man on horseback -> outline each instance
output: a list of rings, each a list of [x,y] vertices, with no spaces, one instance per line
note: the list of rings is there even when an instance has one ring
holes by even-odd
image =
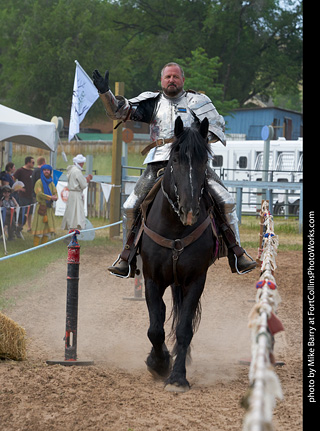
[[[109,71],[103,78],[97,69],[93,73],[93,81],[98,91],[108,116],[114,120],[119,120],[124,122],[128,120],[143,122],[150,124],[150,135],[152,142],[143,150],[142,154],[148,153],[144,163],[148,166],[137,182],[133,191],[123,205],[127,232],[129,232],[134,222],[141,204],[157,180],[159,170],[164,169],[169,158],[170,146],[174,139],[174,127],[176,118],[180,116],[185,127],[190,127],[196,121],[201,121],[207,116],[209,123],[209,129],[208,138],[210,143],[220,140],[221,144],[226,145],[224,132],[225,124],[223,117],[219,115],[211,101],[206,95],[188,90],[184,90],[184,73],[180,65],[176,63],[167,63],[161,71],[161,92],[144,92],[135,98],[128,100],[122,96],[114,96],[109,87]],[[219,209],[219,217],[218,224],[225,243],[228,248],[228,258],[232,272],[245,273],[250,271],[256,267],[256,262],[245,257],[246,252],[240,245],[240,237],[234,200],[214,171],[208,166],[207,180],[210,193]],[[128,275],[129,265],[125,259],[121,258],[118,262],[107,269],[113,274],[124,277]]]

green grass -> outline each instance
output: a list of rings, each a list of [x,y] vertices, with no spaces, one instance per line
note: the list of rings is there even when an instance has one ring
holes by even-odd
[[[281,251],[293,250],[302,251],[303,240],[302,236],[299,232],[299,225],[298,220],[293,219],[285,220],[284,217],[274,217],[274,233],[279,237],[279,245],[278,250]],[[241,245],[245,248],[257,248],[257,244],[259,243],[260,223],[260,217],[252,216],[242,216],[240,228]]]

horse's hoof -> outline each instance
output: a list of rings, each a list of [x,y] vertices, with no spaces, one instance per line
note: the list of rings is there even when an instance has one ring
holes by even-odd
[[[152,353],[152,351],[145,362],[147,366],[148,371],[150,372],[155,379],[166,379],[169,375],[171,371],[172,365],[172,359],[168,351],[166,351],[163,359],[156,359]]]
[[[188,385],[180,386],[182,385],[174,384],[167,384],[164,389],[169,392],[182,393],[186,392],[190,390],[190,386]]]
[[[169,370],[163,374],[163,375],[159,373],[155,370],[147,365],[147,369],[156,381],[157,380],[162,380],[166,379],[166,378],[169,374]]]

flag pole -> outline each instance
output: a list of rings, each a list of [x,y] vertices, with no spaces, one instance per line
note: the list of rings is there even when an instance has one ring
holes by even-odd
[[[76,59],[75,62],[78,67],[79,67],[89,80],[93,83],[92,79],[90,77],[87,73],[82,67],[78,61]]]
[[[75,76],[73,88],[73,92],[69,126],[69,133],[68,142],[75,138],[77,140],[76,134],[80,132],[80,124],[83,120],[87,112],[93,104],[99,98],[98,92],[92,80],[86,72],[81,66],[77,60],[75,60],[76,66]],[[81,99],[79,96],[78,91],[79,79],[82,87],[81,92]]]

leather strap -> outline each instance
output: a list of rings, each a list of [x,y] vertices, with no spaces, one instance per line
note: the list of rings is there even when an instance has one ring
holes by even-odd
[[[166,144],[168,143],[172,143],[174,140],[174,138],[168,138],[166,139],[162,138],[155,141],[154,141],[143,149],[141,152],[142,155],[144,155],[150,151],[152,149],[157,146],[161,146]]]
[[[211,222],[211,216],[209,215],[196,229],[187,236],[181,239],[176,239],[174,240],[166,238],[153,231],[146,226],[145,221],[143,228],[145,233],[155,242],[159,245],[170,249],[182,252],[184,248],[196,241],[204,232]]]
[[[177,262],[180,255],[184,250],[184,248],[196,241],[204,232],[210,223],[212,225],[211,214],[209,214],[207,218],[192,232],[187,236],[181,239],[177,239],[173,240],[172,239],[168,239],[162,236],[148,228],[143,221],[143,229],[146,234],[155,242],[159,245],[163,247],[168,248],[172,250],[173,268],[174,282],[177,287],[179,284],[177,273]]]
[[[242,256],[244,252],[243,248],[237,244],[234,234],[230,226],[227,225],[227,223],[222,223],[220,226],[222,233],[227,244],[228,249],[232,249],[235,255],[238,257]]]
[[[121,259],[127,262],[131,261],[130,260],[136,252],[136,248],[138,241],[140,238],[142,231],[140,232],[142,224],[142,215],[140,211],[138,215],[136,218],[130,231],[129,232],[125,246],[120,255]]]

